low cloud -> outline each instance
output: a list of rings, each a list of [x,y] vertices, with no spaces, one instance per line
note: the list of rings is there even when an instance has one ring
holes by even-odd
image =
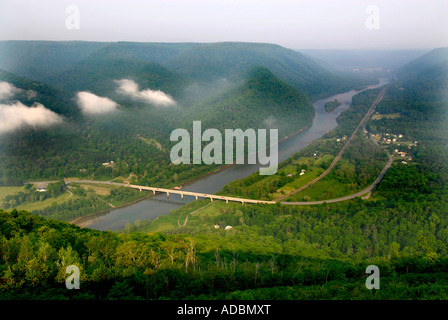
[[[98,115],[113,112],[117,110],[118,104],[112,100],[108,98],[104,97],[100,97],[87,91],[77,92],[77,102],[79,107],[84,115]]]
[[[156,106],[172,106],[176,104],[176,101],[170,96],[159,90],[154,90],[148,89],[139,91],[138,84],[131,80],[127,79],[120,80],[114,80],[119,86],[116,92],[133,98],[137,100],[152,104]]]
[[[4,81],[0,81],[0,99],[8,99],[12,98],[15,94],[20,92],[21,90],[17,88],[13,85],[9,83]]]
[[[4,81],[0,81],[0,100],[5,100],[13,98],[15,95],[24,93],[27,99],[31,99],[35,98],[37,95],[36,91],[30,90],[25,90],[18,88],[13,85],[9,83]]]
[[[266,126],[268,128],[278,128],[279,126],[277,121],[273,116],[269,116],[268,118],[263,121],[264,126]]]
[[[51,126],[62,122],[61,116],[46,108],[41,103],[35,103],[30,107],[27,106],[18,101],[12,104],[0,104],[0,134],[13,132],[18,129],[29,127],[36,128],[42,128]]]
[[[37,97],[37,93],[35,91],[31,90],[27,90],[26,93],[27,99],[29,99],[29,100]]]

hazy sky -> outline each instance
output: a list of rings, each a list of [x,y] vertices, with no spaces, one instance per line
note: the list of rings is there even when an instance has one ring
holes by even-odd
[[[448,46],[448,0],[371,0],[367,1],[361,0],[340,1],[330,0],[237,0],[203,0],[189,1],[173,0],[123,1],[101,0],[0,0],[0,40],[78,40],[103,41],[182,42],[208,42],[231,41],[265,42],[278,44],[295,49],[369,49],[373,48],[384,49],[429,48]],[[70,4],[79,9],[79,25],[76,24],[76,12],[65,13]],[[372,4],[374,11],[367,11]]]

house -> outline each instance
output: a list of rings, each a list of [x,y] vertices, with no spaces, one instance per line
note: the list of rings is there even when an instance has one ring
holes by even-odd
[[[37,190],[35,191],[40,192],[46,192],[47,191],[46,187],[39,187],[35,189]]]
[[[225,227],[225,230],[229,230],[233,228],[233,227],[228,225],[228,226]]]
[[[215,229],[219,229],[221,227],[217,224],[215,224],[214,227]]]

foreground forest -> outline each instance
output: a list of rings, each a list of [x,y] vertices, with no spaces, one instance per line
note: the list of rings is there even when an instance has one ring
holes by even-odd
[[[184,234],[174,235],[133,233],[121,234],[82,229],[66,223],[46,219],[24,212],[0,212],[0,252],[2,256],[0,298],[5,299],[230,299],[447,299],[447,275],[446,240],[431,241],[447,228],[447,219],[436,222],[425,214],[414,214],[414,224],[403,225],[405,214],[392,211],[397,217],[384,220],[385,212],[360,215],[358,210],[367,208],[357,205],[352,212],[340,213],[338,219],[329,217],[327,211],[307,210],[295,218],[280,219],[287,214],[298,214],[290,207],[268,208],[249,206],[241,210],[245,225],[230,233],[222,231],[213,234],[191,235]],[[365,288],[366,266],[376,264],[381,269],[381,289],[372,291]],[[80,267],[81,290],[66,290],[65,285],[65,268],[73,264]],[[400,250],[399,241],[411,241],[404,250]],[[284,222],[274,227],[274,220]],[[262,233],[260,225],[266,226],[266,231]]]

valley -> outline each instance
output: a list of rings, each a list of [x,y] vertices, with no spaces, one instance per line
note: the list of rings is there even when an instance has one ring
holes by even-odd
[[[0,297],[4,299],[125,299],[282,299],[446,299],[446,275],[448,239],[447,194],[447,115],[448,51],[444,47],[424,53],[413,51],[396,53],[395,63],[404,57],[410,59],[392,71],[375,70],[375,74],[337,71],[316,58],[275,44],[235,42],[201,43],[68,42],[0,41],[0,230]],[[260,175],[261,163],[173,163],[169,153],[176,144],[169,135],[181,127],[192,137],[195,121],[201,121],[202,131],[209,129],[278,129],[278,170],[272,175]],[[83,291],[68,291],[60,286],[66,281],[63,266],[80,266]],[[372,291],[365,289],[365,268],[373,263],[381,268],[381,290]],[[198,150],[205,150],[208,140],[197,143]],[[43,68],[51,60],[52,68]]]

